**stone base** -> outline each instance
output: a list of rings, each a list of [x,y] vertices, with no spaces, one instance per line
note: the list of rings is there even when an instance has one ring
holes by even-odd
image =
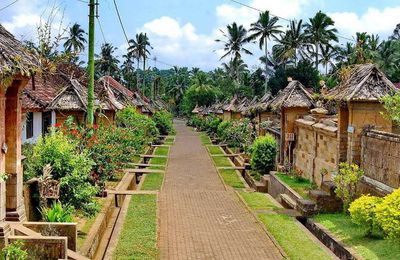
[[[0,222],[0,248],[3,248],[7,243],[7,239],[11,234],[11,229],[9,224],[5,222]]]
[[[7,221],[16,222],[21,222],[26,221],[26,217],[24,209],[23,208],[18,210],[12,211],[8,211],[6,212],[6,216],[5,220]]]

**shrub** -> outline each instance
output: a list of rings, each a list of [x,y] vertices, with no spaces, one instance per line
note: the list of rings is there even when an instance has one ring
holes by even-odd
[[[24,170],[23,175],[24,181],[27,181],[35,177],[38,177],[35,175],[35,171],[31,169],[31,165],[32,165],[31,159],[33,154],[34,144],[28,143],[26,143],[22,145],[22,154],[25,158],[25,160],[23,160],[23,168]]]
[[[73,208],[68,206],[64,206],[59,202],[54,202],[51,208],[43,207],[41,208],[40,212],[42,216],[43,221],[48,222],[71,222],[73,221],[72,212],[73,212]]]
[[[344,211],[346,212],[351,202],[355,199],[357,191],[357,185],[360,180],[364,174],[364,172],[357,164],[340,163],[339,170],[338,174],[334,177],[334,181],[336,186],[335,193],[343,202]]]
[[[255,133],[254,128],[249,119],[242,119],[237,121],[232,121],[224,130],[221,134],[222,136],[222,140],[231,147],[238,148],[245,151],[249,148],[253,141],[255,137]]]
[[[173,131],[173,118],[172,114],[166,111],[157,111],[153,116],[152,118],[155,123],[157,128],[162,135],[167,135]]]
[[[211,116],[207,116],[205,122],[205,130],[210,134],[216,134],[218,129],[219,124],[221,123],[221,119],[214,115],[209,115]]]
[[[225,131],[229,126],[230,128],[231,122],[229,121],[222,121],[218,126],[217,130],[217,134],[218,138],[220,138],[222,140],[224,139]]]
[[[276,141],[274,137],[270,135],[265,136],[257,138],[251,147],[251,164],[254,169],[261,173],[269,173],[274,167],[276,157],[277,149],[277,145]]]
[[[379,226],[376,222],[376,218],[375,214],[376,208],[382,201],[382,198],[368,195],[364,195],[354,201],[350,205],[349,210],[352,221],[356,224],[365,229],[366,236],[371,236],[374,232],[379,230]]]
[[[12,260],[23,260],[28,259],[28,254],[27,250],[22,249],[23,245],[23,242],[19,240],[9,244],[2,249],[2,254],[1,258],[3,259]]]
[[[205,119],[202,117],[197,115],[193,115],[188,121],[188,125],[196,128],[200,130],[203,130],[205,125]]]
[[[117,112],[116,119],[118,126],[128,128],[136,133],[135,134],[142,137],[142,144],[146,144],[153,141],[158,137],[159,133],[155,122],[146,116],[139,114],[134,107],[127,107],[122,110]]]
[[[49,164],[52,168],[52,178],[60,181],[60,201],[64,204],[69,204],[78,209],[82,209],[86,214],[92,214],[96,204],[92,197],[97,193],[97,189],[90,184],[90,175],[91,169],[94,163],[89,157],[87,152],[84,148],[80,153],[78,150],[78,146],[76,142],[70,139],[60,131],[52,129],[50,133],[44,137],[40,138],[34,148],[32,156],[29,160],[31,163],[30,170],[32,176],[41,176],[43,167]]]
[[[400,189],[397,189],[392,193],[384,198],[383,202],[376,207],[376,218],[377,222],[380,226],[385,234],[388,238],[396,240],[400,240]]]

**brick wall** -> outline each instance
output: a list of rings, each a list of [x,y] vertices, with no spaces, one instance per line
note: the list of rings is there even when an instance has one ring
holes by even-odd
[[[295,169],[300,170],[305,178],[315,182],[316,184],[320,185],[322,180],[320,173],[322,169],[326,169],[329,173],[324,180],[332,180],[332,172],[336,172],[338,163],[337,136],[337,127],[334,121],[327,119],[322,120],[318,122],[316,120],[308,119],[298,119],[296,122],[296,134],[297,132],[296,147],[294,153],[295,157],[294,164]]]
[[[393,188],[400,188],[400,135],[393,134],[386,132],[373,130],[368,132],[362,137],[361,146],[361,166],[364,170],[366,176],[380,182]]]

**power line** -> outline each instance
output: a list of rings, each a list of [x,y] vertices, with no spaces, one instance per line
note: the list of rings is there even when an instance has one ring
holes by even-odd
[[[230,1],[243,6],[258,12],[265,12],[261,10],[252,6],[245,4],[235,0],[230,0]],[[337,34],[338,37],[343,39],[355,42],[355,40],[351,38]],[[290,22],[292,20],[270,13],[270,15],[274,16],[280,19]]]
[[[128,46],[130,45],[129,40],[126,33],[121,17],[119,11],[118,6],[116,2],[116,0],[113,0],[115,9],[118,17],[119,21],[121,27],[126,40],[128,44]]]
[[[20,0],[16,0],[14,1],[0,9],[0,12],[11,6],[19,1]]]
[[[103,39],[104,43],[107,43],[103,29],[99,18],[98,16],[96,17],[98,22],[99,26]]]

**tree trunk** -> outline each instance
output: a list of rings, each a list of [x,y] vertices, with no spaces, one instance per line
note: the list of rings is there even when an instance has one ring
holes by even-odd
[[[138,57],[137,59],[137,63],[136,78],[137,83],[136,86],[136,90],[139,90],[139,63],[140,59]]]
[[[297,48],[295,48],[295,55],[294,59],[295,63],[295,67],[297,68]]]
[[[145,77],[146,63],[146,58],[147,57],[143,56],[143,94],[145,91],[145,86],[146,82],[144,81],[146,81]]]
[[[268,88],[268,52],[267,37],[265,40],[265,59],[266,57],[265,63],[266,61],[265,66],[265,93],[267,92]]]
[[[315,64],[316,62],[316,69],[318,70],[319,61],[318,58],[319,52],[318,43],[315,43],[316,51]]]

